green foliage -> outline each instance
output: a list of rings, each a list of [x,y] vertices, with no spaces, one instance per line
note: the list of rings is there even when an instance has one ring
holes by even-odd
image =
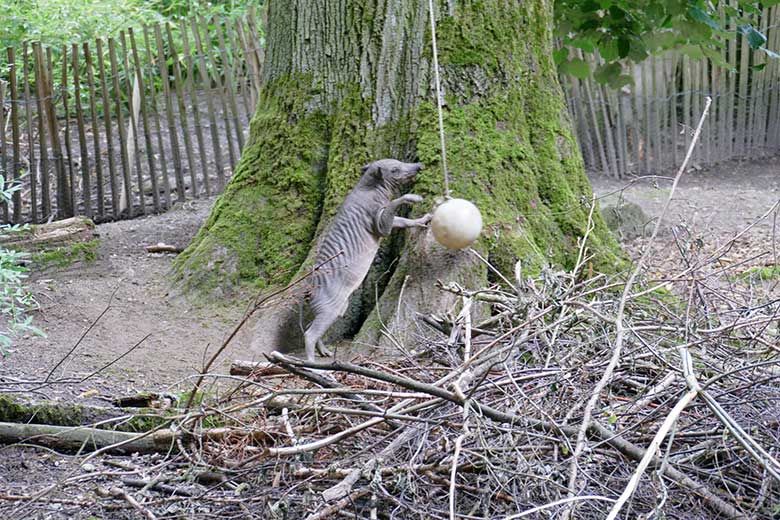
[[[54,88],[55,108],[59,118],[65,118],[64,105],[60,102],[63,68],[65,61],[68,75],[66,83],[71,117],[75,109],[74,99],[75,93],[71,45],[88,43],[92,62],[92,72],[98,91],[100,87],[99,62],[102,58],[108,78],[110,110],[114,110],[116,93],[112,87],[108,39],[113,38],[116,43],[118,86],[123,108],[128,105],[129,80],[135,72],[131,48],[134,41],[137,48],[146,84],[160,92],[164,81],[174,77],[174,54],[183,77],[199,78],[201,65],[189,21],[197,17],[203,47],[208,56],[204,65],[210,75],[218,75],[225,67],[214,22],[220,23],[220,31],[230,30],[232,20],[245,14],[250,7],[263,4],[257,0],[223,0],[205,3],[195,0],[158,0],[151,2],[135,0],[42,0],[35,2],[13,0],[0,4],[0,20],[12,22],[0,24],[0,47],[16,48],[16,71],[18,85],[22,85],[25,78],[23,44],[38,41],[52,55],[51,82]],[[88,67],[83,49],[79,46],[78,66],[81,83],[80,94],[82,107],[89,106],[89,91],[87,87]],[[0,49],[0,78],[7,80],[11,73],[7,53]],[[30,63],[26,72],[32,94],[36,93],[36,82],[32,67],[32,50],[29,44],[27,50]],[[184,53],[181,25],[186,19],[190,55]],[[236,67],[236,60],[242,59],[228,43],[227,61]],[[156,60],[160,54],[167,56],[166,73],[160,74]],[[106,109],[99,94],[95,100],[98,119],[102,118]],[[162,43],[158,45],[153,27],[158,24],[162,27]],[[102,39],[102,56],[98,56],[95,39]],[[153,67],[147,64],[147,55],[155,61]],[[63,59],[63,47],[68,49],[67,60]],[[167,28],[172,36],[169,41]]]
[[[760,282],[780,279],[780,266],[765,266],[763,267],[755,267],[747,270],[739,275],[739,278],[754,282]]]
[[[60,48],[64,45],[93,40],[98,37],[114,36],[118,31],[127,27],[163,21],[163,16],[148,5],[149,3],[138,0],[12,0],[0,3],[0,19],[4,20],[0,27],[0,44],[4,47],[18,47],[23,40],[40,41],[54,48]]]
[[[622,73],[624,66],[641,61],[653,53],[675,48],[679,49],[694,57],[709,57],[716,65],[727,66],[721,57],[720,48],[730,39],[736,38],[737,34],[728,27],[737,27],[737,32],[746,37],[751,49],[761,51],[774,58],[780,57],[777,53],[765,47],[767,38],[750,24],[753,17],[764,9],[780,3],[780,0],[768,0],[760,3],[749,0],[738,0],[735,7],[734,2],[723,0],[647,0],[640,2],[632,0],[555,0],[556,33],[565,47],[580,49],[584,54],[598,53],[605,63],[595,71],[595,79],[614,87],[620,87],[631,79]],[[583,77],[585,66],[579,58],[569,56],[570,52],[556,52],[555,58],[561,72]]]
[[[12,345],[12,339],[20,333],[26,332],[43,333],[32,325],[32,316],[27,315],[27,312],[37,307],[36,302],[25,286],[26,273],[27,269],[21,265],[28,254],[0,247],[0,354],[5,355],[6,349]],[[10,202],[13,193],[19,189],[20,185],[6,185],[4,176],[0,174],[0,202]],[[13,231],[18,230],[18,226],[0,226],[0,232]]]
[[[242,12],[252,5],[259,6],[262,2],[255,0],[215,0],[211,1],[193,0],[151,0],[153,1],[139,2],[169,19],[190,16],[194,14],[200,15],[208,17],[213,16],[231,16]]]
[[[40,41],[56,50],[69,44],[116,36],[120,30],[130,27],[138,30],[144,25],[176,20],[181,17],[194,15],[209,16],[231,15],[243,11],[250,5],[257,3],[250,0],[229,0],[206,2],[194,0],[37,0],[9,0],[0,3],[0,47],[19,47],[23,41]]]

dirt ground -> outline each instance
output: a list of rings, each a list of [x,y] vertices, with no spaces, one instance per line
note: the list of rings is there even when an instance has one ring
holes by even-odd
[[[38,398],[84,402],[102,402],[118,394],[129,395],[140,391],[188,389],[190,385],[177,385],[196,373],[209,346],[212,351],[240,318],[246,302],[216,303],[211,306],[195,305],[171,293],[167,277],[174,255],[146,253],[145,247],[160,242],[184,247],[207,216],[214,199],[202,199],[179,206],[166,214],[98,225],[101,242],[97,261],[32,273],[31,287],[42,308],[35,316],[35,323],[45,331],[46,337],[24,336],[0,363],[0,388],[9,388],[14,382],[44,379],[111,302],[110,307],[76,349],[56,371],[53,378],[82,378],[113,362],[109,367],[78,384],[54,384],[36,392]],[[729,163],[708,171],[690,172],[683,178],[666,222],[685,226],[685,236],[705,251],[717,248],[769,210],[780,198],[780,158],[752,163]],[[49,451],[20,447],[0,447],[0,492],[24,494],[65,478],[78,479],[79,474],[96,469],[80,467],[78,459]],[[648,231],[669,193],[670,180],[646,179],[631,183],[595,176],[591,180],[602,205],[612,204],[621,196],[640,205],[649,216]],[[735,243],[728,256],[735,273],[772,260],[773,222],[771,215]],[[667,225],[658,241],[650,266],[659,275],[681,266],[680,255]],[[36,513],[34,518],[95,518],[72,504],[51,502],[46,511]],[[232,359],[250,359],[247,334],[239,337],[217,366],[222,371]],[[9,518],[25,518],[24,502],[0,502],[0,510],[10,514]],[[633,257],[641,252],[648,239],[639,238],[624,244]],[[151,335],[138,348],[117,360],[146,335]],[[94,462],[98,470],[112,471],[104,462]],[[195,512],[172,512],[172,517],[188,517]],[[108,510],[103,518],[120,518]]]
[[[648,262],[650,275],[662,276],[685,267],[680,251],[681,246],[689,259],[700,258],[723,247],[719,260],[708,267],[705,272],[725,270],[732,279],[748,270],[777,264],[780,251],[780,228],[775,229],[778,208],[771,209],[780,201],[780,156],[753,162],[731,161],[703,171],[690,170],[683,175],[650,256]],[[646,248],[656,220],[661,213],[670,192],[675,172],[669,172],[663,177],[645,177],[632,180],[618,180],[592,175],[591,181],[602,208],[615,204],[621,199],[638,204],[646,214],[645,237],[624,241],[623,245],[632,258],[638,258]],[[749,291],[761,285],[763,294],[776,292],[776,281],[761,284],[745,283]]]
[[[49,269],[31,274],[31,288],[42,309],[35,314],[35,323],[46,333],[45,337],[27,335],[20,339],[0,363],[0,380],[43,380],[61,359],[67,358],[53,375],[53,379],[80,379],[113,362],[110,366],[82,383],[49,386],[39,397],[51,398],[78,397],[92,401],[113,394],[126,395],[148,390],[172,390],[171,386],[196,373],[209,347],[216,348],[244,311],[240,301],[207,306],[192,303],[169,293],[168,275],[174,254],[147,254],[145,247],[161,242],[180,247],[185,246],[207,216],[214,198],[187,202],[164,214],[98,225],[100,240],[97,260],[92,263],[79,262],[63,269]],[[245,358],[238,341],[224,359]],[[92,323],[93,327],[70,356],[65,357]],[[131,352],[116,360],[148,335],[147,339]],[[95,322],[110,303],[109,311]]]

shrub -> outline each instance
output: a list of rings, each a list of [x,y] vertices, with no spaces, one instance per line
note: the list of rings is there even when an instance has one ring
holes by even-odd
[[[22,261],[29,255],[25,253],[6,249],[0,246],[0,354],[5,355],[13,340],[19,333],[28,332],[43,335],[42,331],[32,325],[32,316],[28,315],[29,311],[37,307],[37,304],[25,285],[27,268],[22,265]],[[0,202],[9,202],[13,193],[19,189],[19,185],[7,185],[4,176],[0,174]],[[5,225],[0,227],[0,233],[18,230],[20,226],[11,226]]]

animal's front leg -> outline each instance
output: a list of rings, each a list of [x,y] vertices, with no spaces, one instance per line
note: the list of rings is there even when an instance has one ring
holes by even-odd
[[[392,229],[415,227],[423,227],[427,225],[432,219],[432,215],[429,213],[418,219],[409,219],[401,217],[394,217],[393,222]]]
[[[393,229],[425,225],[430,219],[429,215],[415,220],[396,217],[395,214],[398,208],[404,204],[412,204],[420,202],[424,199],[420,196],[415,194],[406,194],[390,202],[378,212],[375,223],[377,231],[383,236],[388,236]]]

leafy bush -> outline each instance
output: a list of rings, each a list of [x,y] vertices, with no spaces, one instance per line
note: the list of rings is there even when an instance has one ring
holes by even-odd
[[[0,17],[4,22],[0,27],[0,45],[17,47],[25,40],[38,40],[56,49],[72,43],[93,40],[97,37],[113,36],[123,28],[162,21],[163,17],[144,2],[137,0],[13,0],[0,3]]]
[[[694,59],[708,58],[715,65],[727,67],[728,63],[722,58],[721,49],[739,34],[743,34],[752,50],[762,52],[775,59],[780,58],[776,49],[766,48],[767,38],[753,26],[762,10],[778,4],[780,0],[767,0],[760,3],[750,0],[648,0],[641,2],[629,0],[555,0],[556,34],[563,46],[555,52],[555,58],[561,72],[585,79],[591,74],[590,65],[576,54],[580,51],[585,54],[596,54],[605,61],[593,73],[596,80],[616,88],[632,82],[631,75],[623,73],[630,64],[640,62],[651,54],[671,49],[678,49]]]
[[[145,25],[171,21],[183,16],[198,15],[232,15],[243,11],[250,5],[259,5],[258,0],[227,0],[211,2],[195,0],[6,0],[0,3],[0,47],[19,47],[23,41],[37,40],[55,49],[69,44],[116,36],[120,30],[130,27],[138,29]]]
[[[20,264],[29,255],[25,253],[10,250],[0,247],[0,354],[5,355],[7,348],[11,346],[13,338],[20,333],[27,332],[43,335],[42,331],[32,325],[32,317],[26,313],[38,306],[36,302],[25,286],[26,273],[27,269]],[[19,185],[6,185],[4,176],[0,174],[0,202],[9,202],[13,193],[19,189]],[[16,231],[19,226],[0,226],[0,232]]]

